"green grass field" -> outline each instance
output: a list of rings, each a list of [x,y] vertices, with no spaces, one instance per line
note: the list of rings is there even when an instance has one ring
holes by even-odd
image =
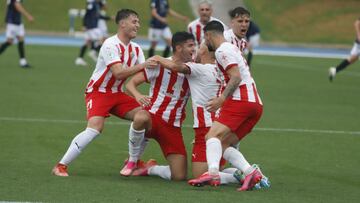
[[[264,173],[270,177],[273,186],[268,190],[236,193],[236,185],[216,187],[192,188],[184,182],[169,182],[156,177],[121,177],[118,173],[123,161],[127,156],[127,140],[128,124],[116,118],[111,118],[104,131],[69,168],[70,178],[61,178],[50,175],[51,169],[64,153],[73,137],[85,127],[85,110],[83,92],[93,68],[76,67],[72,64],[79,48],[38,46],[29,46],[27,50],[29,60],[34,68],[25,70],[18,67],[17,50],[13,46],[0,57],[0,112],[0,201],[73,202],[307,202],[360,202],[360,156],[359,152],[360,134],[360,99],[359,90],[360,68],[358,63],[339,75],[332,84],[327,81],[327,67],[337,64],[340,60],[285,57],[255,56],[253,63],[253,74],[265,105],[263,118],[251,135],[245,138],[241,146],[242,151],[250,162],[261,164]],[[165,161],[156,142],[152,141],[144,154],[144,159],[154,158],[164,165]],[[191,128],[184,126],[183,130],[185,142],[190,151],[193,132]],[[185,124],[191,124],[191,114],[189,114]]]
[[[49,32],[68,32],[69,28],[69,21],[68,10],[71,8],[84,9],[86,0],[57,1],[39,0],[34,1],[24,1],[25,8],[35,17],[35,21],[32,23],[28,23],[25,18],[24,20],[27,30],[33,30]],[[126,0],[107,0],[107,14],[111,16],[115,16],[117,11],[122,8],[129,8],[133,9],[139,13],[141,24],[140,31],[140,35],[147,36],[149,21],[150,23],[150,0],[134,0],[130,1]],[[170,7],[178,12],[191,18],[193,15],[191,10],[187,1],[181,0],[169,0]],[[170,17],[169,20],[169,24],[173,32],[185,30],[186,26],[183,22]],[[6,1],[0,1],[0,18],[3,19],[5,15]],[[82,29],[82,20],[78,17],[76,20],[76,30],[79,31]],[[110,32],[116,32],[116,24],[111,21],[108,25]],[[4,21],[2,19],[0,23],[1,28],[5,28]]]

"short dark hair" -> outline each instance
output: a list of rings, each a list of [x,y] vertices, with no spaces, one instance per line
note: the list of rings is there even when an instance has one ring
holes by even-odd
[[[117,25],[119,22],[120,21],[127,18],[131,15],[133,15],[137,17],[138,17],[138,13],[136,11],[129,9],[122,9],[118,11],[116,15],[115,22]]]
[[[242,7],[237,7],[229,11],[229,15],[231,19],[238,17],[238,16],[247,15],[250,17],[250,12],[246,9]]]
[[[215,31],[215,32],[223,34],[222,33],[224,32],[224,28],[223,24],[218,21],[213,20],[213,21],[208,22],[203,29],[205,33],[206,32],[211,31]]]
[[[183,31],[181,32],[177,32],[173,35],[172,40],[172,48],[174,53],[176,50],[176,46],[182,44],[188,40],[195,40],[193,35],[187,32]]]

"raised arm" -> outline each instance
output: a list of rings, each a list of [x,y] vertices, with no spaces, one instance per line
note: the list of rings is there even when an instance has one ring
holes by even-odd
[[[186,74],[190,74],[191,73],[190,70],[185,64],[181,63],[176,63],[173,61],[157,55],[153,57],[148,60],[152,60],[156,61],[162,66],[167,69],[178,72]]]
[[[141,84],[146,82],[146,79],[143,72],[139,72],[133,76],[128,82],[126,85],[126,89],[127,93],[135,98],[138,103],[144,107],[149,106],[151,103],[151,99],[149,96],[145,95],[144,95],[136,88]]]
[[[111,66],[110,68],[115,78],[119,80],[124,80],[140,71],[142,71],[146,66],[146,62],[144,63],[135,65],[135,66],[127,68],[124,68],[122,64],[120,63],[116,63],[112,65]]]
[[[189,22],[189,18],[186,16],[182,15],[178,13],[172,9],[169,9],[169,13],[171,16],[175,16],[174,17],[184,21]]]
[[[15,2],[15,6],[16,10],[26,17],[31,23],[34,19],[30,13],[26,11],[26,10],[22,5],[20,2]]]

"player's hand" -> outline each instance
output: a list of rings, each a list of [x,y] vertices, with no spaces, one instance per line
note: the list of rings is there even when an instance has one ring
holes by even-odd
[[[222,96],[218,97],[216,97],[212,99],[210,99],[206,106],[206,110],[210,112],[214,112],[218,110],[223,104],[225,100],[226,99]]]
[[[146,67],[149,68],[155,68],[159,66],[159,64],[157,60],[152,57],[150,58],[148,58],[145,63],[146,63]]]
[[[35,20],[33,16],[29,15],[27,18],[29,22],[33,22]]]
[[[136,99],[139,104],[143,107],[147,107],[151,105],[151,97],[143,95],[141,95],[136,98]]]

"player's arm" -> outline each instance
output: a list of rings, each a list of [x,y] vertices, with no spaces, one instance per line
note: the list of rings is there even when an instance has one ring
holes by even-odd
[[[133,76],[128,82],[125,87],[128,94],[134,97],[139,104],[143,106],[149,106],[151,103],[151,99],[149,96],[145,95],[142,94],[137,88],[138,86],[147,81],[143,72],[139,72]]]
[[[165,24],[167,24],[167,19],[161,16],[157,13],[156,8],[153,7],[151,10],[151,13],[152,17],[156,18],[156,19]]]
[[[169,14],[174,17],[187,22],[189,21],[189,18],[186,16],[182,15],[178,13],[172,9],[169,9]]]
[[[14,5],[15,5],[16,10],[26,17],[31,23],[34,19],[32,15],[23,7],[21,3],[16,1]]]
[[[143,70],[146,66],[147,65],[146,61],[145,63],[138,64],[132,67],[124,68],[122,64],[122,63],[119,62],[119,63],[112,64],[110,68],[114,77],[119,80],[124,80],[138,72]]]
[[[150,61],[151,59],[157,62],[162,66],[167,69],[178,72],[186,74],[190,74],[191,72],[189,68],[185,64],[181,63],[176,63],[173,61],[157,55],[149,59]]]
[[[360,18],[356,20],[354,24],[357,36],[357,40],[359,44],[360,42]]]

